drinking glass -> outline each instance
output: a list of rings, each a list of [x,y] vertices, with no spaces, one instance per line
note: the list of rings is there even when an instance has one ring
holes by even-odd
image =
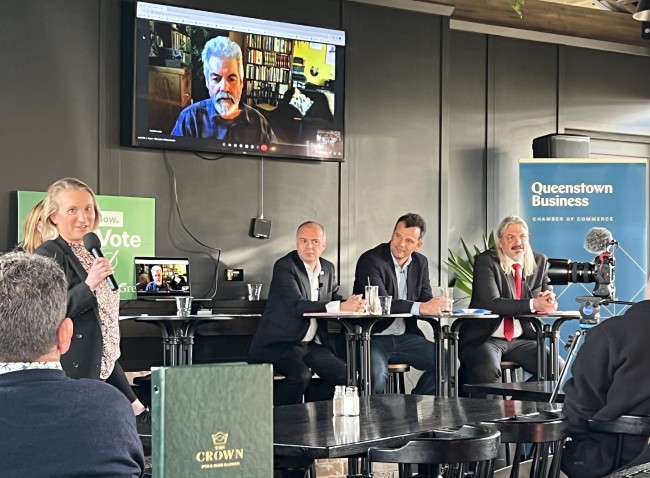
[[[177,316],[186,317],[191,315],[192,296],[183,296],[181,297],[176,297],[177,312]]]
[[[249,283],[248,285],[247,283],[248,291],[248,300],[251,301],[259,301],[262,287],[262,283]]]
[[[378,286],[365,286],[365,298],[367,305],[367,312],[373,315],[378,315],[381,313],[381,309],[378,298]]]

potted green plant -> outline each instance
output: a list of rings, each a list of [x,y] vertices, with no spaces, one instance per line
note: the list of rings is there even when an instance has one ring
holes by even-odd
[[[484,232],[482,236],[483,241],[482,245],[482,249],[475,245],[472,246],[473,250],[468,246],[463,238],[459,238],[464,252],[465,257],[448,248],[449,255],[449,259],[445,262],[456,275],[455,287],[464,292],[471,298],[472,292],[472,286],[474,263],[476,256],[487,249],[494,247],[495,242],[493,232],[488,236]]]

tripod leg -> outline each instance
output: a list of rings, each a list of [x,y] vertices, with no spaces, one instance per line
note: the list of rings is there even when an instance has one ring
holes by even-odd
[[[566,362],[560,373],[550,398],[549,403],[553,404],[556,400],[560,389],[562,385],[567,372],[572,364],[574,358],[577,351],[577,346],[579,345],[580,339],[587,332],[579,330],[575,332],[571,346],[569,350]]]

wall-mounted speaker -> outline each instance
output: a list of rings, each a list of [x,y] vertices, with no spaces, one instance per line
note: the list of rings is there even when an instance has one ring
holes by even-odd
[[[555,134],[544,135],[533,139],[533,158],[588,158],[590,153],[590,137],[581,135]]]
[[[253,218],[251,221],[250,231],[249,233],[251,237],[262,239],[268,239],[270,235],[271,225],[271,221],[259,218]]]

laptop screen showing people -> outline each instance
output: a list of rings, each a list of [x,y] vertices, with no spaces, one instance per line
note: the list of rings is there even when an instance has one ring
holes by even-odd
[[[185,258],[143,257],[135,257],[134,262],[136,292],[137,298],[157,298],[183,296],[190,296],[190,273],[189,260]]]

